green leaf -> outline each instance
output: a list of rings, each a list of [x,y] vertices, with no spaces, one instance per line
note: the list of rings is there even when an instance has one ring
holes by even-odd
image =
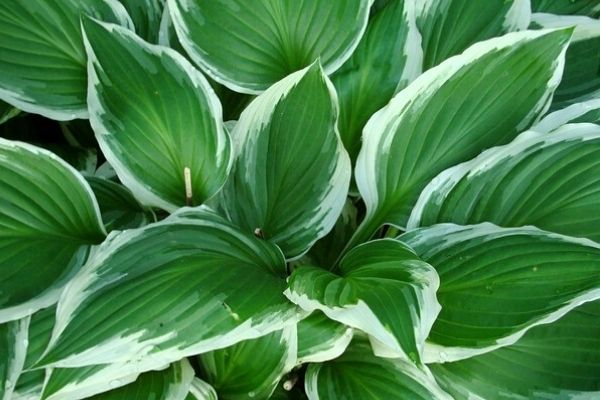
[[[22,319],[0,323],[0,400],[11,400],[13,391],[22,369],[26,354],[27,340],[27,331],[29,323],[29,316]]]
[[[88,176],[86,179],[93,191],[98,201],[104,225],[107,231],[111,231],[116,229],[121,230],[140,227],[152,221],[152,216],[150,211],[143,208],[139,202],[134,198],[132,193],[125,187],[115,182],[103,178]]]
[[[158,43],[159,31],[165,0],[119,0],[123,5],[132,19],[137,35],[141,37],[148,42],[153,43]]]
[[[370,335],[378,348],[378,352],[416,361],[420,360],[424,342],[439,311],[439,306],[435,294],[439,281],[433,268],[419,259],[409,247],[393,239],[382,239],[363,244],[350,251],[342,260],[336,273],[314,267],[300,267],[294,271],[289,279],[289,288],[285,294],[292,301],[307,311],[320,310],[332,319],[361,330]]]
[[[569,15],[575,14],[588,15],[592,17],[600,17],[600,5],[597,0],[531,0],[532,10],[537,13],[547,13]]]
[[[248,232],[254,232],[278,245],[288,258],[296,257],[306,252],[315,241],[324,236],[331,230],[342,210],[348,191],[351,172],[350,161],[337,133],[336,122],[338,113],[335,90],[316,62],[311,66],[287,77],[256,98],[242,114],[232,133],[236,156],[232,173],[222,192],[222,205],[230,220]]]
[[[582,305],[555,322],[533,328],[515,344],[490,353],[453,363],[430,365],[431,370],[442,387],[457,398],[467,398],[508,400],[547,399],[590,399],[600,397],[600,386],[598,380],[600,371],[600,300]]]
[[[35,370],[23,372],[19,375],[11,400],[36,400],[40,399],[45,378],[46,375],[44,370]]]
[[[464,225],[488,222],[507,227],[534,225],[542,229],[576,237],[586,237],[600,243],[600,215],[597,210],[600,203],[600,126],[591,124],[573,124],[564,126],[551,134],[526,132],[509,144],[489,150],[472,160],[449,169],[439,175],[426,187],[413,210],[408,226],[409,230],[419,226],[427,226],[443,222],[451,222]]]
[[[116,0],[3,0],[0,4],[0,90],[0,99],[9,103],[24,111],[40,114],[52,119],[65,120],[87,117],[86,92],[86,57],[80,29],[80,17],[86,15],[131,27],[131,22],[124,8]]]
[[[201,204],[217,192],[226,179],[230,163],[230,140],[222,125],[220,104],[205,78],[182,56],[170,49],[146,43],[124,28],[87,19],[84,23],[89,65],[90,84],[89,89],[90,119],[103,153],[115,169],[120,179],[144,205],[156,206],[172,211],[186,204]],[[190,170],[189,183],[186,188],[185,169]]]
[[[221,399],[245,399],[250,398],[267,399],[275,389],[281,378],[295,366],[297,351],[297,333],[295,325],[291,325],[283,329],[258,338],[241,342],[229,347],[200,355],[198,361],[208,383],[213,386]]]
[[[369,8],[373,0],[348,0],[326,1],[304,0],[257,0],[250,2],[244,0],[214,1],[188,0],[168,0],[169,8],[180,42],[193,60],[212,78],[233,90],[245,93],[257,94],[291,73],[312,64],[316,59],[320,59],[326,73],[331,74],[351,56],[366,28]]]
[[[0,223],[0,269],[2,276],[0,283],[0,322],[21,318],[56,302],[62,288],[72,273],[81,265],[90,245],[102,242],[105,236],[98,207],[90,188],[81,175],[70,166],[50,152],[24,143],[0,139]]]
[[[340,108],[339,130],[346,149],[354,162],[360,149],[362,129],[373,113],[388,103],[394,94],[405,87],[421,73],[422,57],[419,32],[415,22],[415,0],[393,0],[375,14],[370,20],[365,34],[353,54],[331,78],[339,96]]]
[[[21,111],[7,103],[0,101],[0,124],[4,123],[10,119],[18,115]]]
[[[600,124],[600,99],[596,99],[573,104],[563,109],[555,111],[547,115],[530,129],[537,132],[546,133],[550,132],[568,123],[580,123],[584,122]]]
[[[584,302],[600,298],[600,245],[587,239],[579,239],[543,231],[533,227],[503,228],[487,223],[477,225],[465,226],[446,224],[410,231],[399,238],[409,245],[426,261],[435,266],[440,278],[440,287],[436,295],[442,307],[429,336],[425,351],[425,362],[444,362],[462,359],[485,353],[514,343],[534,326],[554,321]]]
[[[358,187],[367,207],[367,216],[351,244],[365,241],[383,222],[405,227],[411,210],[422,190],[431,179],[445,169],[474,157],[483,149],[508,142],[535,121],[547,108],[561,75],[566,47],[571,34],[571,30],[544,30],[512,33],[474,45],[462,54],[452,58],[426,72],[400,93],[386,106],[371,118],[363,132],[363,146],[358,158],[355,174]]]
[[[429,372],[418,368],[413,364],[402,360],[375,357],[367,343],[354,341],[342,356],[326,363],[309,365],[305,379],[305,389],[310,400],[326,400],[337,398],[342,394],[344,399],[351,400],[406,399],[423,400],[448,400],[452,398],[441,390]]]
[[[562,80],[555,93],[552,106],[553,110],[563,108],[571,104],[600,97],[600,21],[592,18],[581,16],[560,16],[549,14],[534,14],[532,20],[535,25],[547,28],[555,28],[575,26],[572,40],[566,53],[566,62]]]
[[[298,322],[297,328],[298,332],[298,355],[297,364],[324,362],[338,357],[344,352],[353,337],[353,329],[330,319],[326,315],[320,311],[315,311],[306,318]]]
[[[217,400],[217,395],[214,389],[207,383],[197,378],[194,378],[190,388],[190,392],[186,398],[186,400]]]
[[[160,367],[185,357],[229,346],[241,341],[261,336],[296,322],[297,310],[282,294],[286,286],[284,278],[286,266],[281,253],[275,246],[252,236],[239,233],[233,226],[207,208],[181,210],[164,221],[140,229],[114,233],[90,255],[88,262],[63,293],[58,305],[57,320],[49,346],[38,365],[69,368],[108,363],[126,363],[139,372]]]
[[[154,371],[145,373],[139,376],[136,381],[120,388],[88,398],[91,400],[146,400],[150,399],[157,400],[184,400],[189,392],[194,375],[194,371],[186,358],[180,361],[172,364],[168,368],[161,371]]]
[[[483,2],[470,0],[428,0],[418,2],[417,15],[417,25],[422,36],[423,56],[423,69],[426,70],[463,51],[473,44],[482,41],[514,31],[526,29],[529,25],[531,14],[530,0],[487,0]]]
[[[56,307],[52,306],[39,311],[31,315],[28,328],[27,343],[28,341],[26,356],[24,364],[24,369],[29,370],[42,355],[50,340],[55,321]]]

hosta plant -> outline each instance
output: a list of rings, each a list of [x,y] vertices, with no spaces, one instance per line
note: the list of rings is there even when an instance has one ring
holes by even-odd
[[[5,0],[0,5],[0,399],[67,399],[188,400],[225,399],[591,399],[600,397],[600,20],[600,1],[596,0]]]

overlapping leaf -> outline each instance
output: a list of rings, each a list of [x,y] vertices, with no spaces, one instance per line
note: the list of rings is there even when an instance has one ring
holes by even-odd
[[[53,119],[64,120],[87,117],[86,92],[86,57],[80,27],[80,17],[88,15],[99,19],[131,26],[131,21],[122,5],[115,0],[3,0],[0,5],[0,99],[29,112],[38,113]]]
[[[137,34],[145,40],[151,43],[158,43],[159,35],[159,30],[164,6],[166,0],[119,0],[123,5],[132,19]]]
[[[425,362],[442,362],[462,359],[485,353],[514,343],[528,330],[537,325],[553,321],[584,302],[600,298],[600,245],[587,239],[579,239],[546,232],[533,227],[503,228],[487,223],[477,225],[465,226],[446,224],[410,231],[399,238],[412,247],[426,261],[435,267],[440,277],[440,286],[437,297],[442,307],[441,311],[431,330],[425,350]]]
[[[214,389],[207,383],[197,378],[194,378],[190,388],[190,392],[186,398],[186,400],[217,400],[217,395]]]
[[[19,318],[52,304],[58,299],[60,290],[73,272],[81,265],[90,245],[100,243],[104,238],[104,232],[97,203],[90,188],[81,175],[70,166],[48,151],[23,143],[0,139],[0,234],[0,269],[2,277],[0,281],[0,322]]]
[[[234,90],[246,93],[259,93],[291,73],[304,68],[319,58],[326,73],[331,74],[345,62],[356,47],[366,28],[369,8],[373,0],[344,0],[330,1],[306,0],[256,0],[252,2],[241,0],[217,1],[187,0],[169,0],[168,5],[180,42],[193,60],[212,78]]]
[[[256,98],[242,114],[232,133],[236,156],[232,173],[223,190],[222,205],[230,220],[248,232],[255,232],[266,239],[277,244],[288,258],[300,256],[318,239],[326,235],[333,227],[343,207],[347,195],[351,172],[349,158],[341,143],[336,127],[338,112],[335,91],[319,65],[316,63],[287,77]]]
[[[0,323],[0,400],[11,400],[16,383],[24,364],[26,353],[27,330],[29,323],[29,316],[22,319]]]
[[[587,15],[593,17],[600,17],[600,4],[595,0],[531,0],[531,3],[533,11],[539,13],[547,13],[567,15]]]
[[[600,99],[595,99],[571,105],[563,109],[555,111],[547,115],[530,129],[537,132],[546,133],[550,132],[568,123],[600,123]]]
[[[306,318],[300,321],[297,326],[298,334],[298,364],[322,362],[336,358],[342,354],[349,344],[353,337],[353,329],[328,318],[325,314],[320,311],[315,311]]]
[[[411,216],[408,227],[427,226],[442,222],[451,222],[465,225],[488,221],[503,226],[515,226],[534,225],[542,229],[577,237],[586,237],[600,243],[600,126],[589,124],[574,124],[565,126],[549,134],[528,132],[520,136],[508,145],[489,150],[472,160],[449,169],[439,175],[425,188]]]
[[[171,211],[181,206],[201,204],[217,192],[226,179],[230,163],[230,140],[222,125],[221,106],[205,78],[181,55],[169,49],[145,43],[130,31],[115,25],[105,24],[87,19],[84,23],[89,64],[89,89],[90,119],[103,153],[115,169],[121,180],[143,204],[161,207]],[[186,169],[190,175],[186,181]]]
[[[349,252],[342,260],[336,273],[315,267],[301,266],[295,270],[289,279],[289,288],[286,292],[287,297],[307,311],[320,310],[332,319],[361,330],[370,335],[375,343],[382,347],[381,352],[419,362],[424,342],[439,310],[435,294],[438,284],[438,278],[432,267],[418,258],[410,248],[394,239],[382,239],[361,245]]]

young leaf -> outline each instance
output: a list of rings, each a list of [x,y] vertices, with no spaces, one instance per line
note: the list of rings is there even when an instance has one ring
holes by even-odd
[[[29,323],[29,318],[28,316],[18,320],[0,323],[0,400],[11,400],[13,391],[22,369],[26,354],[27,340],[27,331]]]
[[[432,178],[445,169],[475,156],[483,149],[508,142],[535,121],[547,108],[553,92],[560,79],[566,47],[572,30],[544,30],[513,33],[473,45],[462,54],[451,58],[423,74],[370,119],[363,133],[363,146],[357,161],[356,178],[358,187],[367,207],[367,215],[352,244],[365,241],[383,222],[405,227],[410,212],[421,191]]]
[[[295,270],[289,279],[289,288],[285,294],[292,301],[307,311],[320,310],[332,319],[365,332],[372,337],[373,341],[382,347],[382,352],[418,362],[420,361],[424,342],[439,311],[439,306],[435,294],[439,281],[433,268],[418,258],[412,250],[405,245],[393,239],[381,239],[358,246],[349,252],[341,261],[338,274],[319,268],[302,266]]]
[[[70,166],[50,152],[24,143],[0,139],[0,213],[0,269],[2,276],[0,283],[0,322],[20,318],[55,303],[63,286],[74,271],[81,266],[90,245],[102,242],[105,235],[96,201],[90,188],[81,175]]]
[[[132,19],[137,34],[149,43],[158,43],[160,25],[164,6],[166,0],[119,0],[123,5]]]
[[[426,187],[413,211],[408,224],[409,230],[419,226],[427,226],[442,222],[451,222],[464,225],[489,221],[504,227],[534,225],[542,229],[571,236],[588,238],[600,243],[600,180],[600,126],[591,124],[574,124],[565,126],[549,134],[526,132],[509,144],[489,150],[472,160],[449,169],[439,175]]]
[[[338,112],[335,91],[319,65],[315,63],[303,70],[290,75],[256,98],[242,114],[232,133],[235,144],[236,160],[230,177],[222,192],[223,206],[230,220],[247,232],[256,233],[279,246],[288,259],[305,253],[315,241],[324,236],[332,229],[344,205],[350,181],[350,161],[337,132],[336,124]]]
[[[442,307],[429,336],[425,351],[425,362],[444,362],[458,360],[485,353],[514,343],[530,329],[541,324],[552,322],[584,302],[600,298],[600,245],[587,239],[578,239],[542,231],[532,227],[504,228],[487,223],[469,226],[442,224],[409,232],[400,237],[424,259],[436,268],[440,278],[440,287],[436,295]]]
[[[131,21],[122,5],[115,0],[1,0],[0,5],[0,83],[0,99],[28,112],[37,113],[53,119],[68,120],[87,117],[86,90],[86,57],[80,29],[80,17],[86,15],[131,27]]]
[[[86,49],[88,53],[90,119],[103,153],[115,169],[121,180],[143,204],[156,206],[172,211],[183,205],[201,204],[217,192],[225,181],[230,164],[230,141],[221,121],[221,106],[205,78],[183,57],[171,49],[146,43],[124,28],[87,19],[84,20]],[[190,172],[186,184],[186,171]]]
[[[217,400],[217,395],[214,389],[207,383],[197,378],[194,378],[190,388],[190,392],[186,398],[186,400]]]
[[[162,222],[113,235],[92,253],[86,265],[63,293],[57,309],[57,321],[49,346],[38,365],[69,368],[107,363],[127,362],[139,372],[156,368],[184,357],[225,347],[275,331],[295,322],[297,310],[282,294],[285,288],[285,263],[280,251],[273,245],[249,235],[241,234],[230,224],[208,209],[184,209]]]
[[[343,394],[345,399],[352,400],[407,399],[422,400],[451,400],[450,396],[441,390],[429,372],[418,368],[414,364],[396,359],[380,358],[373,355],[369,346],[366,342],[354,341],[342,356],[334,360],[321,364],[310,364],[305,379],[305,389],[310,400],[329,400]]]
[[[221,399],[244,399],[251,398],[268,399],[282,377],[296,365],[297,343],[297,335],[296,326],[292,325],[283,329],[258,338],[241,342],[229,347],[200,355],[198,360],[207,382],[213,386]]]
[[[297,328],[298,334],[298,355],[297,364],[324,362],[336,358],[342,354],[346,349],[353,337],[353,329],[328,318],[325,314],[320,311],[315,311],[306,318],[298,322]]]
[[[346,0],[326,1],[304,0],[257,0],[250,2],[243,0],[215,1],[189,0],[168,0],[169,8],[180,42],[193,60],[212,78],[233,90],[245,93],[257,94],[291,73],[305,68],[319,58],[326,73],[331,74],[351,56],[366,28],[369,8],[373,0]]]
[[[442,387],[457,398],[512,400],[563,398],[591,399],[600,397],[600,389],[598,382],[600,371],[600,301],[593,301],[582,305],[553,323],[538,326],[530,330],[516,344],[482,355],[452,363],[430,365],[431,370]]]

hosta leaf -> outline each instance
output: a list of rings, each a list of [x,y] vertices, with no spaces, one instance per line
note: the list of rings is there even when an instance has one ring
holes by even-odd
[[[186,204],[201,204],[218,191],[226,179],[230,161],[230,142],[221,122],[221,106],[205,78],[180,55],[172,50],[143,42],[130,31],[115,25],[105,24],[87,19],[84,23],[89,64],[90,85],[89,89],[90,119],[103,153],[115,169],[121,180],[143,204],[173,210]],[[185,176],[186,167],[190,171],[188,188]]]
[[[0,269],[2,276],[0,283],[0,322],[20,318],[52,304],[57,300],[61,289],[73,271],[81,265],[90,244],[98,244],[105,238],[97,204],[87,183],[74,169],[50,152],[24,143],[0,139],[0,223]]]
[[[26,356],[24,364],[24,369],[29,370],[42,355],[50,340],[55,321],[56,307],[52,306],[39,311],[31,315],[28,329],[27,342],[28,343]]]
[[[531,14],[530,0],[487,0],[483,2],[468,0],[426,0],[417,2],[417,25],[422,36],[423,56],[423,69],[426,70],[438,64],[451,56],[461,53],[472,44],[517,30],[526,29],[529,25]]]
[[[232,133],[236,155],[233,171],[223,190],[223,206],[230,219],[247,232],[256,232],[268,240],[277,244],[288,258],[300,256],[318,239],[326,235],[334,225],[344,205],[351,175],[349,158],[341,143],[336,127],[337,107],[335,92],[319,65],[316,63],[287,77],[256,98],[242,114]]]
[[[11,400],[39,400],[40,398],[45,378],[45,370],[33,370],[31,371],[25,371],[20,374],[12,396]]]
[[[435,294],[439,282],[436,274],[432,267],[418,258],[412,250],[405,245],[393,239],[382,239],[361,245],[353,249],[343,258],[336,274],[317,267],[302,266],[296,269],[289,279],[289,289],[285,292],[289,299],[307,311],[320,310],[332,319],[365,332],[371,336],[376,344],[382,344],[383,352],[390,352],[399,357],[419,361],[424,342],[439,310]]]
[[[394,94],[405,87],[421,73],[422,53],[419,34],[415,21],[415,0],[393,0],[375,14],[370,21],[365,34],[353,54],[332,77],[340,102],[340,115],[339,126],[341,138],[352,159],[355,160],[360,148],[360,141],[362,129],[371,115],[386,104]]]
[[[430,365],[431,370],[442,386],[457,398],[513,400],[542,399],[590,399],[600,397],[600,384],[598,380],[600,372],[600,300],[582,305],[555,322],[533,328],[515,344],[489,353],[453,363]]]
[[[140,229],[114,234],[92,253],[86,265],[63,293],[57,309],[57,322],[48,348],[38,365],[69,368],[106,363],[127,362],[139,372],[160,367],[184,357],[225,347],[275,331],[295,322],[297,310],[282,295],[285,288],[285,264],[279,249],[250,235],[241,234],[230,224],[209,210],[201,208],[184,210],[159,223]]]
[[[508,142],[532,123],[546,109],[561,75],[565,49],[571,34],[571,30],[543,30],[512,33],[474,45],[462,54],[446,61],[423,74],[370,119],[363,133],[363,146],[356,165],[356,182],[367,207],[367,216],[355,239],[357,243],[367,238],[384,222],[404,227],[412,207],[421,191],[432,178],[445,169],[475,156],[483,149]]]
[[[479,225],[465,226],[442,224],[409,232],[399,238],[416,250],[417,254],[436,268],[440,278],[440,287],[437,294],[442,309],[432,329],[425,350],[425,362],[453,361],[485,353],[514,343],[531,327],[555,320],[580,304],[600,297],[600,245],[587,239],[578,239],[542,231],[532,227],[504,228],[487,223]]]
[[[353,337],[353,329],[328,318],[325,314],[320,311],[315,311],[306,318],[298,322],[297,328],[298,334],[298,355],[297,364],[323,362],[336,358],[344,352]]]
[[[145,40],[151,43],[158,43],[158,39],[159,31],[165,0],[119,0],[123,5],[132,19],[137,34]]]
[[[129,190],[123,186],[110,180],[96,177],[88,176],[86,179],[93,191],[98,201],[103,222],[107,231],[111,231],[116,229],[120,230],[139,227],[153,221],[150,212],[142,207]]]
[[[600,20],[582,16],[558,16],[550,14],[534,14],[532,20],[534,25],[546,28],[552,28],[570,26],[576,26],[572,40],[566,53],[566,61],[565,68],[561,82],[556,91],[553,100],[552,109],[559,109],[571,104],[595,98],[600,97]]]
[[[342,394],[348,400],[410,399],[419,400],[448,400],[452,398],[441,390],[429,372],[425,372],[409,362],[393,359],[375,357],[367,343],[354,341],[342,356],[326,363],[309,365],[305,380],[305,389],[310,400],[325,400],[337,398]]]
[[[600,124],[600,99],[596,99],[571,105],[561,110],[554,111],[554,112],[547,115],[530,129],[534,131],[543,133],[547,133],[552,131],[567,123],[579,123],[584,122]]]
[[[193,60],[212,78],[234,90],[246,93],[259,93],[291,73],[306,67],[319,58],[327,74],[332,73],[342,65],[356,47],[366,27],[371,0],[346,0],[328,1],[306,0],[258,0],[251,2],[243,0],[213,1],[191,0],[168,0],[169,8],[180,42]]]
[[[537,13],[547,13],[569,15],[576,14],[587,15],[594,17],[600,16],[600,3],[596,0],[531,0],[532,10]]]
[[[136,381],[120,388],[88,398],[91,400],[146,400],[150,399],[157,400],[184,400],[189,392],[190,386],[194,376],[194,372],[187,359],[172,364],[166,369],[159,371],[146,372],[138,377]]]
[[[0,4],[0,99],[28,112],[37,113],[53,119],[64,120],[87,117],[86,92],[86,57],[80,29],[80,17],[86,14],[99,19],[131,26],[131,22],[124,8],[115,0],[3,0]]]
[[[424,190],[411,216],[408,227],[427,226],[442,222],[451,222],[464,225],[488,221],[503,226],[534,225],[542,229],[576,237],[585,237],[600,242],[600,130],[600,126],[591,124],[574,124],[565,126],[550,134],[527,132],[507,145],[489,150],[472,160],[449,169],[440,174]]]
[[[0,124],[2,124],[12,118],[16,116],[20,113],[20,110],[14,107],[9,104],[2,101],[0,101]]]
[[[29,321],[29,316],[22,319],[0,323],[0,400],[11,400],[13,391],[22,369],[26,354],[27,340],[27,332]]]
[[[186,400],[217,400],[217,395],[214,389],[207,383],[197,378],[194,378],[191,384],[190,388],[190,392],[186,398]]]
[[[198,359],[201,368],[208,383],[213,386],[221,399],[246,399],[254,397],[267,400],[284,374],[290,371],[296,365],[297,345],[297,333],[295,325],[291,325],[282,330],[254,339],[241,342],[229,347],[200,355]]]

